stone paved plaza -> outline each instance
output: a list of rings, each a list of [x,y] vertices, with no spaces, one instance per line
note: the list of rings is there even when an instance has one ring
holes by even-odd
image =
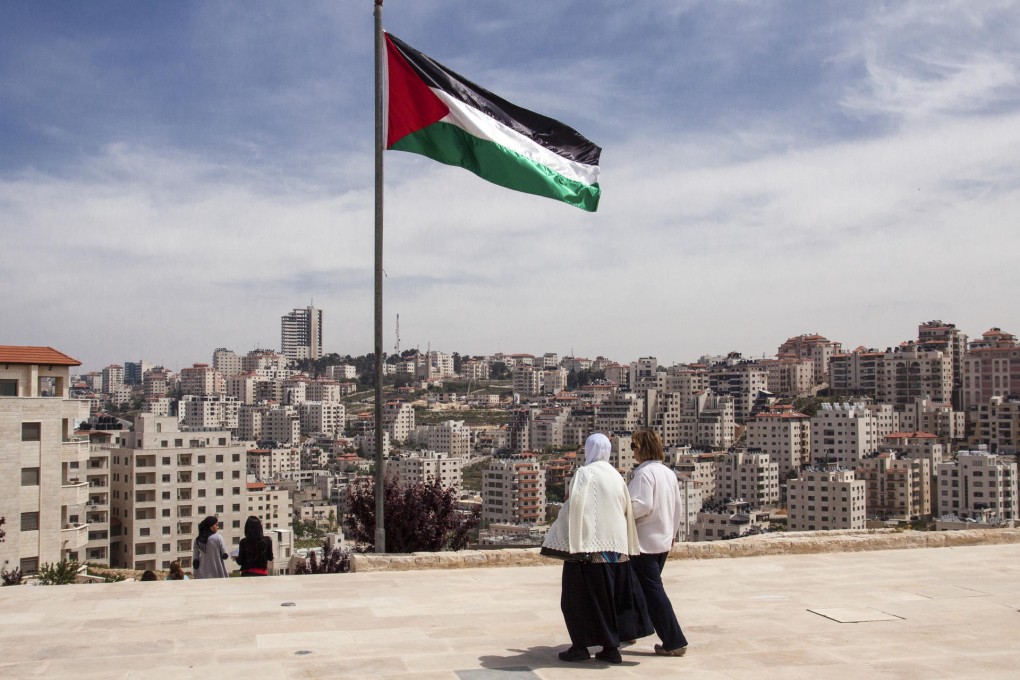
[[[0,597],[0,678],[144,679],[425,678],[441,680],[520,680],[594,677],[759,680],[922,678],[1020,678],[1020,544],[670,561],[663,577],[691,645],[685,658],[655,657],[650,637],[625,650],[623,665],[560,663],[555,654],[568,644],[559,609],[559,566],[521,566],[199,581],[1,588]]]

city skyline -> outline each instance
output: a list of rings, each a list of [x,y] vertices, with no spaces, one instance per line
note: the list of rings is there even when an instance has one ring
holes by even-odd
[[[401,314],[401,345],[477,354],[550,351],[628,360],[651,355],[668,365],[735,350],[750,358],[770,354],[791,335],[816,332],[851,349],[857,345],[885,347],[913,337],[918,323],[940,317],[973,337],[996,325],[1015,333],[1020,325],[1004,314],[1020,278],[1009,258],[1020,242],[1010,219],[1020,205],[1020,182],[1012,152],[1020,138],[1016,3],[785,4],[561,2],[537,15],[531,7],[448,1],[420,4],[387,2],[383,23],[401,39],[511,101],[571,123],[603,148],[602,205],[595,215],[488,185],[469,174],[405,154],[386,154],[387,212],[384,349],[392,351],[395,316]],[[372,352],[372,2],[311,3],[300,12],[235,3],[162,5],[5,2],[0,10],[0,226],[10,261],[0,272],[5,345],[52,345],[93,369],[138,358],[177,368],[208,360],[214,347],[278,349],[279,316],[311,299],[324,311],[323,352],[360,355]]]

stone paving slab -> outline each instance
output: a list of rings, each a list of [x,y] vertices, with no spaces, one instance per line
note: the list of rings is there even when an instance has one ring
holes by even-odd
[[[670,560],[663,579],[692,647],[684,658],[657,658],[651,637],[623,650],[624,663],[614,667],[601,663],[566,664],[555,655],[569,644],[559,610],[560,565],[518,566],[177,582],[0,588],[0,679],[148,680],[201,678],[449,680],[553,680],[596,677],[731,680],[978,678],[1017,678],[1020,661],[1020,543],[839,553],[765,555],[717,560]]]

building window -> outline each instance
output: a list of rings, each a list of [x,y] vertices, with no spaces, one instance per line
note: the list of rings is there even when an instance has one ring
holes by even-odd
[[[34,574],[38,572],[38,557],[31,557],[27,558],[21,558],[20,563],[20,570],[25,574]]]
[[[0,396],[9,397],[18,397],[18,381],[13,379],[0,379]]]
[[[22,441],[41,441],[41,422],[22,422]]]
[[[220,480],[224,479],[223,478],[223,472],[218,470],[215,474],[215,479]]]
[[[224,510],[224,506],[222,505],[217,505],[216,508],[216,512],[218,513],[222,513]]]
[[[29,512],[21,513],[20,531],[37,531],[39,528],[39,512]]]
[[[21,486],[39,486],[39,467],[28,467],[21,469]]]
[[[222,463],[224,459],[222,454],[217,454],[215,457],[215,462],[218,463]]]

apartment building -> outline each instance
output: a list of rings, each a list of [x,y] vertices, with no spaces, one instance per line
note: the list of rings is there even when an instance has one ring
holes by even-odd
[[[696,395],[685,403],[675,422],[676,439],[668,443],[664,440],[665,446],[688,445],[705,449],[727,449],[732,446],[735,439],[736,423],[736,412],[734,400],[730,396],[720,395],[708,391]],[[669,423],[663,419],[664,431]]]
[[[443,488],[453,488],[460,489],[462,482],[462,471],[465,459],[434,451],[417,451],[386,460],[386,477],[395,477],[399,485],[428,484],[437,479]]]
[[[36,573],[41,565],[67,559],[85,560],[89,533],[87,518],[89,495],[87,468],[89,457],[89,441],[75,435],[76,424],[88,417],[88,403],[69,398],[70,367],[79,366],[80,362],[50,347],[0,346],[0,517],[6,518],[6,537],[0,544],[0,563],[9,562],[8,568],[19,568],[27,574]]]
[[[936,513],[940,515],[952,514],[962,519],[974,519],[980,521],[1014,521],[1018,519],[1018,468],[1014,457],[992,454],[983,449],[957,452],[957,460],[938,464],[936,473],[937,479]]]
[[[640,428],[645,426],[646,422],[644,418],[644,399],[632,393],[625,393],[619,392],[598,403],[595,407],[595,426],[593,430],[608,433],[631,433]]]
[[[538,451],[550,448],[560,448],[566,445],[577,444],[565,438],[565,427],[570,415],[570,409],[566,407],[552,407],[554,408],[533,409],[529,411],[530,419],[529,448]]]
[[[717,477],[715,492],[715,500],[737,499],[747,502],[753,509],[768,509],[778,505],[780,498],[779,464],[771,460],[768,454],[743,450],[738,450],[718,457],[715,469]]]
[[[215,515],[220,519],[221,531],[228,546],[236,545],[243,533],[246,506],[245,475],[247,446],[233,440],[229,431],[190,432],[181,430],[178,419],[141,415],[135,418],[132,431],[121,434],[121,444],[110,449],[112,499],[111,566],[142,570],[167,569],[171,561],[177,560],[187,568],[191,563],[193,538],[197,535],[199,522],[207,515]]]
[[[521,364],[513,368],[513,389],[515,393],[526,396],[538,395],[543,393],[545,371],[530,364]]]
[[[474,381],[489,380],[490,368],[488,362],[476,359],[469,359],[462,362],[461,367],[460,375],[463,380]]]
[[[263,411],[261,419],[262,428],[260,440],[274,442],[280,446],[292,445],[297,446],[301,441],[301,419],[295,408],[289,407],[276,407]]]
[[[450,420],[443,423],[427,426],[417,426],[410,437],[410,441],[417,446],[429,450],[447,454],[454,458],[468,458],[471,453],[471,429],[462,421]]]
[[[102,369],[103,391],[110,393],[116,388],[125,386],[125,370],[123,366],[116,364],[112,364]]]
[[[301,471],[301,453],[298,448],[284,447],[271,449],[261,448],[251,449],[246,452],[246,476],[262,483],[289,478],[295,473]]]
[[[963,411],[962,385],[963,367],[963,361],[967,351],[967,335],[958,330],[953,323],[945,323],[940,320],[933,320],[918,325],[918,345],[928,350],[937,350],[942,352],[950,358],[952,374],[952,387],[950,403],[958,411]]]
[[[310,401],[329,402],[339,402],[344,395],[344,391],[339,383],[333,380],[326,380],[320,379],[306,381],[306,400]]]
[[[243,371],[243,366],[242,357],[230,350],[225,348],[216,348],[213,353],[213,369],[226,379],[232,376],[239,374]]]
[[[767,391],[778,397],[796,397],[800,395],[809,394],[817,383],[815,379],[815,362],[809,358],[802,358],[790,355],[781,355],[776,359],[766,359],[761,362],[767,373]]]
[[[144,360],[140,360],[136,362],[125,362],[124,367],[124,383],[131,386],[138,386],[142,385],[144,373],[152,367],[150,363]]]
[[[823,403],[811,420],[811,458],[815,465],[836,464],[842,466],[852,466],[861,459],[877,450],[879,441],[879,426],[866,404],[859,402],[852,403]]]
[[[811,378],[815,384],[821,384],[828,381],[829,374],[829,363],[832,357],[841,352],[841,343],[829,340],[823,336],[816,334],[804,334],[787,339],[777,350],[777,357],[788,356],[809,360],[812,364]]]
[[[934,434],[923,432],[896,432],[886,436],[882,441],[882,449],[898,454],[898,457],[926,460],[931,478],[930,493],[934,497],[935,477],[937,468],[948,456],[948,450]]]
[[[927,398],[940,403],[950,402],[953,391],[953,357],[941,350],[927,349],[927,345],[908,342],[884,352],[859,349],[849,354],[834,356],[830,363],[832,379],[832,390],[835,394],[872,397],[875,401],[893,405],[896,410],[902,410],[915,403],[919,399]]]
[[[162,398],[166,397],[174,381],[171,372],[161,367],[156,367],[149,370],[144,373],[142,382],[143,388],[143,394],[145,398]]]
[[[546,496],[545,475],[536,459],[528,455],[503,458],[494,458],[490,460],[483,473],[481,494],[482,498],[481,527],[486,528],[492,523],[543,523],[545,519]]]
[[[1016,454],[1020,449],[1020,394],[1008,397],[994,396],[984,403],[972,405],[967,413],[971,431],[967,439],[972,449],[984,444],[990,452],[1004,454]]]
[[[758,413],[746,423],[746,445],[749,450],[756,450],[768,454],[771,460],[778,464],[780,479],[786,479],[793,473],[797,473],[811,462],[811,417],[794,410],[792,405],[780,405]]]
[[[179,411],[184,413],[182,421],[185,427],[190,430],[208,429],[213,430],[227,430],[236,433],[239,425],[240,402],[234,398],[221,395],[197,396],[185,394],[178,405]]]
[[[390,435],[393,441],[398,442],[406,441],[415,427],[415,414],[413,405],[409,402],[397,401],[392,401],[383,404],[383,427]]]
[[[264,530],[268,535],[271,530],[290,530],[293,523],[293,508],[289,490],[274,485],[257,482],[247,482],[246,487],[246,515],[260,517]],[[286,559],[274,552],[275,562],[280,563],[285,563]],[[274,537],[274,549],[280,544],[278,537]]]
[[[965,440],[965,413],[956,409],[949,403],[940,403],[927,398],[921,398],[907,405],[899,413],[899,430],[909,432],[924,432],[934,434],[947,450],[951,449],[955,442]]]
[[[201,396],[220,395],[226,391],[225,377],[207,363],[196,363],[191,367],[181,369],[180,376],[181,390],[184,395],[197,395]]]
[[[768,391],[768,370],[759,362],[740,359],[738,355],[734,355],[725,361],[714,364],[708,369],[709,389],[716,394],[729,397],[733,400],[735,420],[739,423],[743,423],[749,418]]]
[[[792,531],[804,531],[850,529],[864,529],[866,525],[866,482],[856,478],[853,470],[841,468],[827,470],[809,469],[802,471],[800,478],[788,481],[788,528]]]
[[[742,536],[763,533],[769,529],[769,512],[753,511],[750,504],[742,501],[732,501],[716,509],[712,506],[697,513],[697,520],[690,528],[690,540],[694,542],[702,542],[738,538]]]
[[[300,424],[300,431],[302,435],[325,434],[334,436],[343,434],[346,421],[346,406],[340,401],[306,401],[297,406]]]
[[[717,470],[722,452],[714,453],[690,453],[688,449],[683,453],[675,453],[671,450],[667,455],[667,459],[674,458],[673,469],[678,475],[686,478],[693,487],[699,489],[703,499],[709,500],[717,497],[717,484],[719,476]]]
[[[855,465],[856,477],[865,482],[867,517],[876,519],[909,521],[929,517],[931,513],[932,468],[928,459],[921,457],[901,457],[894,453],[880,453],[863,459]]]
[[[281,317],[281,353],[289,359],[293,360],[306,359],[319,359],[322,355],[322,310],[310,305],[304,308],[297,308]]]

